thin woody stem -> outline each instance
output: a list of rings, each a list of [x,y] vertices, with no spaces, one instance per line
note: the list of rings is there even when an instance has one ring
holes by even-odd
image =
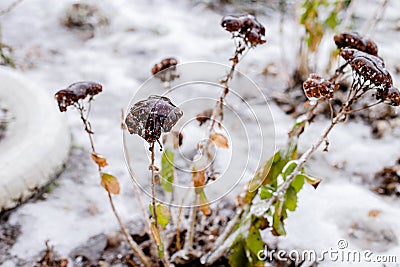
[[[158,217],[156,205],[156,195],[155,186],[156,182],[154,169],[155,169],[154,161],[155,161],[154,145],[154,141],[150,146],[151,156],[151,165],[150,165],[152,181],[152,206],[154,222],[157,229],[158,229]]]
[[[128,232],[117,211],[115,207],[111,193],[107,191],[110,204],[113,212],[118,222],[122,232],[132,250],[139,259],[143,264],[143,265],[147,267],[153,266],[150,264],[151,260],[147,257],[139,246],[132,238]],[[81,119],[85,127],[85,131],[86,131],[89,137],[90,142],[92,151],[92,153],[96,153],[93,137],[93,132],[87,117],[88,114],[84,115],[84,107],[78,102],[76,106],[80,113]],[[98,171],[101,178],[102,172],[101,174],[102,169],[98,164]]]
[[[139,246],[133,239],[131,235],[128,232],[119,215],[116,209],[110,192],[108,192],[108,197],[114,214],[117,219],[123,233],[126,238],[129,245],[139,259],[146,267],[150,267],[152,266],[151,261],[151,259],[147,257]]]

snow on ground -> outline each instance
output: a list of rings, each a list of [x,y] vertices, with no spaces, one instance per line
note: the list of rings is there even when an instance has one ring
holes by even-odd
[[[122,193],[115,198],[123,220],[128,221],[140,219],[131,184],[124,161],[120,126],[120,109],[127,106],[131,97],[148,77],[153,64],[167,56],[176,56],[180,62],[209,61],[226,64],[234,49],[228,33],[224,32],[219,25],[221,15],[194,1],[153,0],[149,1],[85,1],[97,5],[109,20],[109,25],[96,29],[94,38],[86,40],[79,32],[66,29],[60,23],[67,7],[76,1],[66,0],[53,1],[39,0],[26,0],[10,13],[0,18],[4,42],[14,47],[16,61],[24,74],[51,94],[71,83],[81,80],[91,80],[103,83],[105,90],[96,99],[91,115],[98,151],[108,158],[110,165],[108,171],[119,177],[122,184]],[[310,164],[309,171],[326,179],[317,191],[307,187],[301,194],[298,210],[290,215],[287,224],[288,236],[278,238],[280,248],[315,249],[319,251],[336,247],[339,239],[347,240],[351,249],[370,250],[383,255],[397,255],[400,262],[400,220],[399,200],[380,197],[358,182],[361,177],[370,177],[383,166],[393,164],[399,156],[400,144],[389,135],[379,140],[373,139],[368,126],[353,122],[336,128],[329,139],[331,144],[329,153],[318,152]],[[97,175],[96,168],[87,157],[88,143],[77,115],[69,111],[66,115],[73,137],[74,147],[67,167],[58,180],[59,186],[49,193],[47,199],[28,203],[18,208],[10,215],[9,223],[21,225],[21,234],[10,252],[19,259],[30,260],[43,249],[45,240],[49,240],[62,255],[67,255],[74,248],[85,242],[88,238],[99,233],[106,233],[118,228]],[[277,17],[268,12],[257,17],[267,28],[268,44],[249,52],[238,69],[247,75],[268,95],[277,86],[259,75],[267,63],[275,62],[279,65],[281,59]],[[393,70],[400,57],[395,48],[399,33],[391,28],[400,20],[399,3],[391,0],[387,19],[378,25],[375,36],[389,69]],[[275,104],[269,103],[274,121],[264,115],[267,111],[265,106],[253,105],[254,112],[260,117],[260,124],[266,133],[265,139],[273,139],[276,132],[275,144],[278,148],[284,146],[287,132],[293,122]],[[291,67],[295,61],[297,48],[293,40],[297,40],[300,32],[292,21],[285,23],[285,57]],[[305,150],[320,133],[326,122],[318,120],[301,139],[301,151]],[[258,92],[239,88],[238,92],[251,102]],[[143,155],[134,153],[133,158],[145,167],[148,161]],[[320,266],[345,266],[344,262],[334,263],[327,260]],[[374,11],[379,1],[362,2]],[[369,217],[368,212],[375,209],[383,212],[376,217]],[[15,259],[11,259],[2,266],[15,266]],[[346,162],[343,169],[336,169],[332,165]],[[7,6],[11,1],[0,2],[0,8]],[[361,16],[371,16],[360,9]],[[263,156],[263,160],[273,152],[269,151]],[[383,266],[376,262],[367,266]],[[238,144],[238,150],[247,148]]]

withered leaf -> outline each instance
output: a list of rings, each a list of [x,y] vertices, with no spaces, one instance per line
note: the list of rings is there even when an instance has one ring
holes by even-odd
[[[106,173],[102,173],[101,176],[101,186],[108,192],[112,194],[116,194],[116,195],[120,193],[120,186],[117,178],[114,176],[110,174]]]
[[[92,160],[101,168],[102,167],[104,167],[108,165],[106,158],[99,154],[94,152],[92,152],[91,155]]]
[[[225,148],[229,148],[228,139],[223,135],[219,133],[214,133],[210,135],[210,138],[214,145],[216,145],[218,147]]]

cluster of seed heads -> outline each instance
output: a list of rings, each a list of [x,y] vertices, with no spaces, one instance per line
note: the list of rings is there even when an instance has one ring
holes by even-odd
[[[235,16],[229,15],[231,16],[224,16],[222,19],[221,26],[226,30],[232,33],[234,37],[238,37],[244,40],[244,41],[248,46],[253,47],[257,45],[266,43],[265,34],[265,29],[263,25],[257,21],[255,17],[251,15]]]
[[[178,61],[174,58],[165,58],[159,63],[154,65],[154,66],[151,71],[153,75],[154,75],[164,70],[171,68],[175,68],[178,63]]]
[[[378,55],[378,48],[375,42],[367,38],[365,38],[361,36],[357,33],[342,33],[334,36],[334,41],[337,46],[339,49],[346,48],[353,48],[366,53],[376,56]]]
[[[303,84],[303,88],[306,96],[311,100],[324,98],[325,99],[329,99],[333,98],[333,93],[336,88],[335,84],[327,80],[326,80],[319,75],[317,74],[310,74],[308,78]]]
[[[392,77],[385,67],[383,60],[379,57],[354,49],[348,48],[343,48],[340,54],[350,65],[356,77],[361,80],[361,83],[368,81],[371,86],[366,88],[373,88],[377,89],[376,98],[389,104],[397,107],[400,103],[399,98],[399,90],[395,87],[393,85]]]
[[[140,136],[149,143],[153,143],[159,140],[162,132],[169,132],[172,128],[182,116],[183,112],[171,102],[169,98],[166,97],[153,95],[144,100],[137,102],[131,107],[130,111],[125,120],[128,130],[132,134],[136,134]]]
[[[58,103],[59,108],[61,112],[65,112],[68,106],[71,106],[86,98],[88,96],[92,97],[103,91],[102,90],[102,85],[92,82],[79,82],[72,84],[65,89],[59,91],[54,95]]]

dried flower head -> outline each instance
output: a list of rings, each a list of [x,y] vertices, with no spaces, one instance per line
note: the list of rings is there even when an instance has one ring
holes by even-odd
[[[303,84],[303,89],[305,93],[305,94],[310,100],[317,99],[325,98],[326,99],[331,99],[336,88],[335,84],[327,80],[326,80],[319,75],[317,74],[310,74],[308,78]]]
[[[162,132],[169,132],[172,128],[182,116],[183,112],[171,102],[169,98],[166,97],[153,95],[146,99],[138,102],[131,107],[130,111],[125,120],[128,130],[132,134],[137,134],[150,143],[153,143],[159,139]]]
[[[341,51],[340,55],[349,63],[353,71],[356,75],[362,79],[362,83],[369,81],[371,85],[375,86],[378,90],[378,95],[383,95],[392,85],[392,78],[390,74],[386,69],[383,60],[380,58],[358,50],[349,48],[346,48]]]
[[[59,91],[54,95],[58,103],[59,108],[61,112],[65,112],[68,106],[72,106],[80,100],[85,99],[88,95],[92,97],[103,91],[102,90],[102,85],[92,82],[79,82],[72,84],[65,89]]]
[[[235,16],[230,15],[222,17],[221,25],[224,29],[232,33],[234,37],[238,37],[243,39],[248,46],[253,47],[257,45],[266,43],[265,34],[265,29],[263,25],[257,21],[255,17],[251,15]]]
[[[372,55],[377,56],[378,52],[378,48],[376,44],[376,43],[369,39],[365,38],[364,38],[357,33],[342,33],[334,36],[334,41],[337,46],[339,49],[344,48],[353,48],[358,50]]]
[[[393,86],[387,91],[387,92],[385,96],[384,97],[384,101],[390,105],[395,106],[399,106],[400,104],[400,93],[399,89]]]
[[[175,68],[175,67],[178,63],[178,61],[174,58],[165,58],[159,63],[154,65],[154,66],[151,71],[153,75],[154,75],[166,69],[171,68]]]

